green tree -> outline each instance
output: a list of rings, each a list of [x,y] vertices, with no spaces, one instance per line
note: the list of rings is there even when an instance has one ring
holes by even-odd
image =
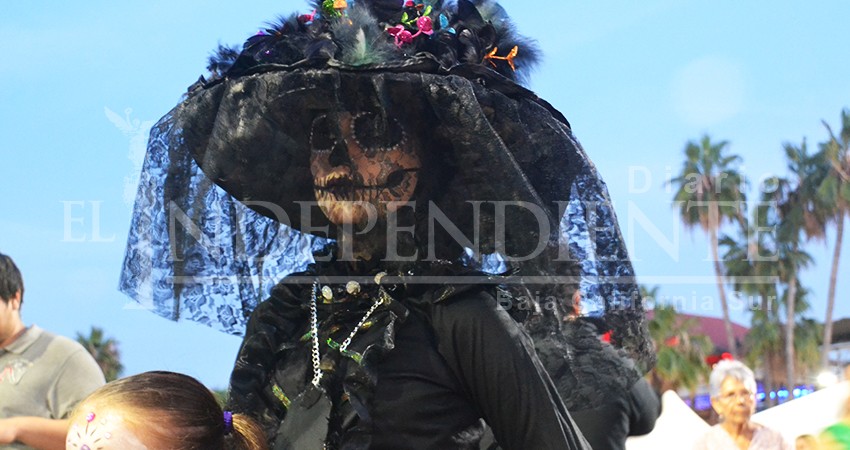
[[[211,389],[211,391],[215,397],[220,406],[224,408],[227,402],[229,395],[228,389]]]
[[[764,387],[768,392],[780,384],[779,380],[784,379],[785,384],[790,388],[796,384],[795,367],[800,367],[800,359],[796,357],[796,340],[794,330],[800,314],[810,307],[804,298],[808,291],[799,284],[798,272],[813,262],[811,256],[800,248],[802,234],[817,233],[817,230],[805,231],[804,208],[799,199],[802,195],[800,183],[792,183],[787,179],[775,177],[765,180],[761,202],[755,205],[749,222],[741,224],[738,240],[725,235],[719,243],[724,250],[724,264],[726,268],[726,275],[736,290],[760,297],[759,309],[753,313],[751,329],[746,342],[749,351],[747,360],[751,365],[762,369]],[[785,319],[782,325],[782,307],[785,311]],[[785,373],[780,370],[784,359]]]
[[[92,326],[89,336],[85,336],[81,333],[77,333],[76,339],[93,357],[101,369],[107,382],[116,380],[120,377],[124,367],[120,360],[120,353],[118,347],[118,342],[114,339],[105,337],[102,329]]]
[[[785,350],[786,354],[786,378],[791,388],[796,382],[794,370],[797,359],[795,355],[795,329],[797,309],[799,270],[812,263],[811,257],[800,249],[801,241],[801,233],[807,240],[824,237],[825,220],[822,202],[817,192],[821,176],[816,157],[809,154],[805,140],[798,146],[788,143],[784,144],[785,153],[790,179],[778,179],[775,193],[766,195],[768,201],[775,201],[778,205],[780,222],[777,228],[777,235],[781,248],[781,275],[788,288],[785,302],[786,316]]]
[[[829,134],[829,140],[821,145],[820,157],[826,169],[825,177],[819,187],[818,192],[826,205],[831,205],[828,213],[830,221],[834,223],[836,228],[836,236],[834,246],[827,301],[826,315],[824,325],[822,363],[823,368],[828,365],[831,346],[833,314],[835,299],[835,288],[843,238],[844,220],[850,210],[850,152],[848,148],[850,144],[850,110],[844,109],[841,114],[841,128],[837,136],[827,123],[823,122]]]
[[[823,330],[823,325],[811,318],[802,318],[798,320],[796,327],[797,331],[794,344],[797,357],[797,369],[802,379],[808,379],[817,372],[820,364],[820,349]]]
[[[797,360],[795,342],[796,342],[795,329],[798,318],[798,314],[804,312],[806,308],[799,304],[801,296],[807,290],[799,284],[799,271],[811,265],[813,261],[810,255],[799,247],[799,242],[795,240],[787,241],[778,242],[778,263],[780,274],[780,280],[785,286],[781,304],[785,310],[785,324],[783,340],[785,347],[785,377],[789,389],[796,385],[795,366]]]
[[[760,203],[753,211],[752,223],[740,221],[739,239],[726,235],[720,240],[720,246],[724,248],[724,263],[726,276],[736,291],[751,295],[756,295],[760,299],[759,307],[753,312],[750,331],[745,342],[747,348],[748,362],[752,368],[761,368],[763,373],[762,382],[767,393],[775,387],[775,360],[781,348],[781,334],[778,330],[778,324],[774,310],[776,306],[773,300],[777,298],[776,284],[779,272],[771,245],[770,233],[760,232],[766,228],[766,206]],[[759,358],[749,358],[757,354]]]
[[[796,305],[799,287],[798,272],[812,262],[810,255],[801,249],[801,234],[805,227],[803,207],[799,199],[801,195],[801,184],[777,177],[773,177],[765,181],[761,200],[752,210],[752,216],[747,223],[742,222],[738,240],[725,235],[719,244],[725,249],[724,260],[726,275],[735,289],[760,298],[760,307],[753,315],[751,329],[747,343],[751,355],[750,364],[763,369],[765,390],[769,391],[778,385],[777,380],[783,378],[789,387],[795,384],[794,368],[796,360],[794,348],[794,331],[798,313]],[[786,147],[786,151],[795,151],[796,155],[805,155],[805,145],[799,148]],[[784,326],[780,326],[781,322],[780,306],[785,308]],[[781,374],[779,368],[785,360],[785,373]],[[785,287],[780,297],[780,287]]]
[[[707,378],[710,369],[705,360],[713,349],[710,339],[706,336],[692,333],[696,325],[696,320],[683,318],[678,314],[673,306],[656,305],[653,317],[649,324],[650,334],[654,342],[657,354],[657,362],[652,371],[651,379],[655,389],[661,392],[683,388],[688,389],[693,393],[698,385]]]
[[[780,355],[783,347],[783,336],[779,324],[775,319],[772,311],[760,308],[754,311],[750,329],[745,340],[747,350],[745,360],[752,368],[761,368],[763,375],[762,382],[766,393],[773,391],[776,386],[775,381],[779,366],[778,355]],[[768,395],[765,400],[769,406],[773,403]]]
[[[742,159],[736,155],[728,155],[724,153],[728,145],[728,141],[713,142],[706,134],[699,142],[689,141],[684,149],[686,157],[680,174],[669,182],[677,188],[674,198],[674,207],[678,208],[684,224],[689,228],[699,226],[709,237],[714,266],[716,281],[724,320],[729,350],[734,355],[738,355],[724,286],[723,269],[719,256],[718,233],[723,222],[741,217],[740,205],[745,199],[742,190],[744,179],[735,167]]]
[[[767,223],[761,224],[771,229],[779,279],[786,287],[783,297],[783,305],[785,309],[785,377],[790,389],[796,382],[794,370],[796,360],[794,342],[799,282],[799,272],[813,263],[811,256],[801,248],[804,238],[809,239],[822,237],[824,232],[824,219],[816,187],[819,183],[815,158],[808,154],[805,139],[800,146],[785,143],[784,148],[789,170],[792,174],[787,178],[774,177],[768,180],[762,198]]]

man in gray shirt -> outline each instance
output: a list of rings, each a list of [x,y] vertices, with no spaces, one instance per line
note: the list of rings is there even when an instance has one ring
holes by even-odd
[[[20,272],[10,257],[0,253],[0,450],[37,449],[64,449],[68,423],[67,418],[74,406],[91,392],[105,383],[103,375],[96,362],[81,345],[67,338],[49,333],[35,326],[25,327],[21,317],[21,311],[24,289]]]

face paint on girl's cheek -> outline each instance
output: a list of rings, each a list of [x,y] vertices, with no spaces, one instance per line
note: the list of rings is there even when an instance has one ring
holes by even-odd
[[[131,432],[127,429],[120,415],[112,413],[107,410],[104,414],[93,411],[87,413],[74,421],[69,429],[66,439],[66,450],[148,450],[146,446]]]

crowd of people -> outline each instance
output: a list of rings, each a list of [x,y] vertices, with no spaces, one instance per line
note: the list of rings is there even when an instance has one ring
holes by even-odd
[[[189,315],[245,334],[231,374],[228,403],[222,408],[208,389],[188,375],[149,371],[106,384],[95,362],[79,344],[22,322],[23,278],[9,256],[0,257],[0,449],[276,449],[624,449],[627,436],[650,433],[660,412],[659,397],[642,377],[654,362],[643,307],[605,186],[561,113],[521,85],[526,70],[535,64],[536,46],[516,33],[506,13],[493,1],[317,1],[313,13],[286,17],[249,39],[239,51],[222,48],[210,63],[211,76],[193,84],[183,101],[153,128],[122,272],[121,288],[133,297],[147,291],[157,313],[172,315],[176,304]],[[712,405],[723,418],[698,448],[791,448],[777,433],[750,423],[755,389],[751,370],[724,361],[712,373]],[[174,223],[176,210],[199,228],[229,231],[210,247]],[[274,286],[221,283],[223,279],[253,280],[273,272]],[[251,290],[268,293],[264,301],[245,300]],[[829,434],[838,442],[845,432],[838,427]],[[157,284],[157,289],[139,289],[144,282]]]

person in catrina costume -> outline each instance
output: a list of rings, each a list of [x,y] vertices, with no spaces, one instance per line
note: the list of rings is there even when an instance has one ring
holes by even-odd
[[[520,84],[538,57],[534,42],[519,36],[502,8],[492,1],[326,0],[312,5],[312,12],[284,17],[248,40],[240,50],[219,47],[208,68],[213,75],[192,85],[184,100],[153,128],[142,174],[120,289],[164,317],[192,319],[244,337],[231,378],[229,407],[259,420],[275,449],[441,448],[568,449],[589,448],[564,407],[584,409],[624,394],[652,364],[641,300],[606,188],[562,114]],[[572,299],[580,291],[580,314],[605,325],[616,352],[603,352],[597,333],[580,325]]]

